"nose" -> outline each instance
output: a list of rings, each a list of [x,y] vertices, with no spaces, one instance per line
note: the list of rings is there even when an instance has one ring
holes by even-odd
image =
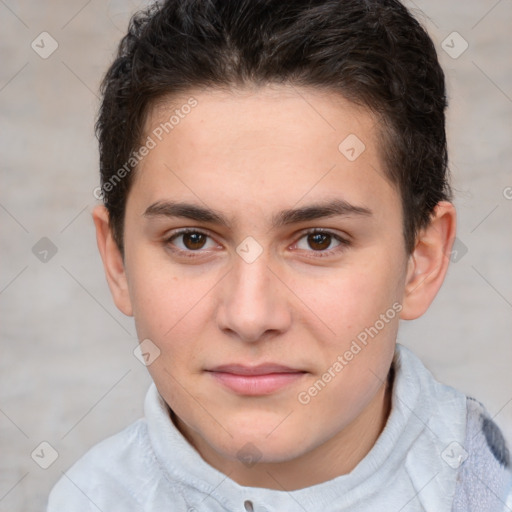
[[[217,311],[217,321],[220,329],[238,337],[241,341],[254,342],[286,331],[291,323],[291,314],[290,305],[286,295],[286,289],[269,268],[267,261],[262,254],[255,262],[248,263],[241,258],[236,258],[233,269],[226,277],[222,291],[222,296]]]

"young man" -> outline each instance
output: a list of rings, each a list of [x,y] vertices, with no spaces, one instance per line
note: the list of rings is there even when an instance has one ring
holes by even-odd
[[[455,233],[455,213],[446,176],[445,101],[444,77],[430,38],[402,5],[394,0],[221,0],[171,0],[135,17],[103,84],[103,101],[97,127],[100,144],[103,205],[94,210],[98,244],[114,301],[121,312],[134,317],[142,351],[154,382],[145,401],[145,418],[95,447],[68,471],[51,493],[48,511],[338,511],[512,511],[509,453],[501,433],[478,402],[447,386],[439,384],[412,353],[395,343],[399,321],[417,318],[426,311],[443,282]]]

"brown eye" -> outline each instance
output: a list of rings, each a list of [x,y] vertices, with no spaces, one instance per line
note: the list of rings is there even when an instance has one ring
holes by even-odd
[[[332,235],[318,232],[320,233],[316,233],[307,235],[307,241],[310,248],[316,251],[320,251],[328,249],[331,244],[332,240]]]
[[[187,249],[191,250],[195,250],[203,248],[207,240],[207,236],[201,233],[197,232],[193,232],[191,233],[186,233],[182,235],[183,239],[183,244]]]
[[[205,252],[205,251],[216,247],[216,243],[210,236],[205,233],[190,229],[192,230],[184,230],[176,233],[169,238],[166,242],[168,244],[179,251],[184,252]]]
[[[318,256],[323,256],[332,255],[336,252],[340,252],[345,248],[350,246],[350,242],[336,234],[328,231],[320,230],[312,230],[302,235],[295,245],[295,248]]]

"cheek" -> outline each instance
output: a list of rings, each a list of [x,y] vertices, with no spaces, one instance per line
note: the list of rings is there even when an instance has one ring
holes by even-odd
[[[171,265],[164,251],[150,247],[146,249],[132,250],[130,261],[127,262],[130,295],[133,306],[138,335],[164,341],[173,337],[174,333],[181,330],[185,324],[190,328],[201,323],[199,316],[206,302],[202,300],[215,283],[214,276],[206,272],[201,274],[198,268],[192,269],[184,269],[176,265]],[[194,323],[189,322],[193,316]]]
[[[330,272],[328,277],[320,279],[303,280],[295,282],[295,289],[298,295],[309,308],[330,330],[334,338],[334,343],[339,344],[341,339],[348,341],[357,335],[363,329],[373,324],[395,304],[401,301],[400,284],[403,278],[403,271],[400,265],[395,262],[381,258],[375,249],[365,263],[362,255],[357,264],[348,264],[342,268]]]
[[[314,376],[301,391],[298,401],[311,417],[321,416],[325,418],[324,426],[330,426],[335,430],[350,423],[368,405],[385,381],[393,358],[401,305],[398,299],[398,288],[387,275],[369,273],[352,273],[337,280],[334,294],[324,294],[318,300],[316,306],[321,313],[323,322],[329,325],[335,335],[323,338],[316,352],[323,362],[322,373]]]
[[[145,257],[141,254],[141,258],[133,258],[134,271],[131,275],[130,293],[132,298],[137,335],[139,340],[150,339],[160,350],[159,357],[147,368],[160,390],[164,390],[168,403],[179,404],[182,399],[179,383],[198,377],[194,373],[201,367],[206,346],[201,343],[213,317],[215,302],[211,299],[219,279],[216,272],[200,272],[197,267],[195,270],[179,268],[166,262],[158,261],[149,254]]]

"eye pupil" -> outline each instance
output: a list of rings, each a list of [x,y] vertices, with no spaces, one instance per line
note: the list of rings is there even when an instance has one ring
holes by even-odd
[[[206,242],[206,236],[201,233],[184,233],[183,236],[183,242],[186,247],[191,250],[198,249],[202,248]]]
[[[331,242],[331,235],[322,233],[316,233],[308,235],[308,243],[310,247],[314,250],[324,250],[328,248]]]

